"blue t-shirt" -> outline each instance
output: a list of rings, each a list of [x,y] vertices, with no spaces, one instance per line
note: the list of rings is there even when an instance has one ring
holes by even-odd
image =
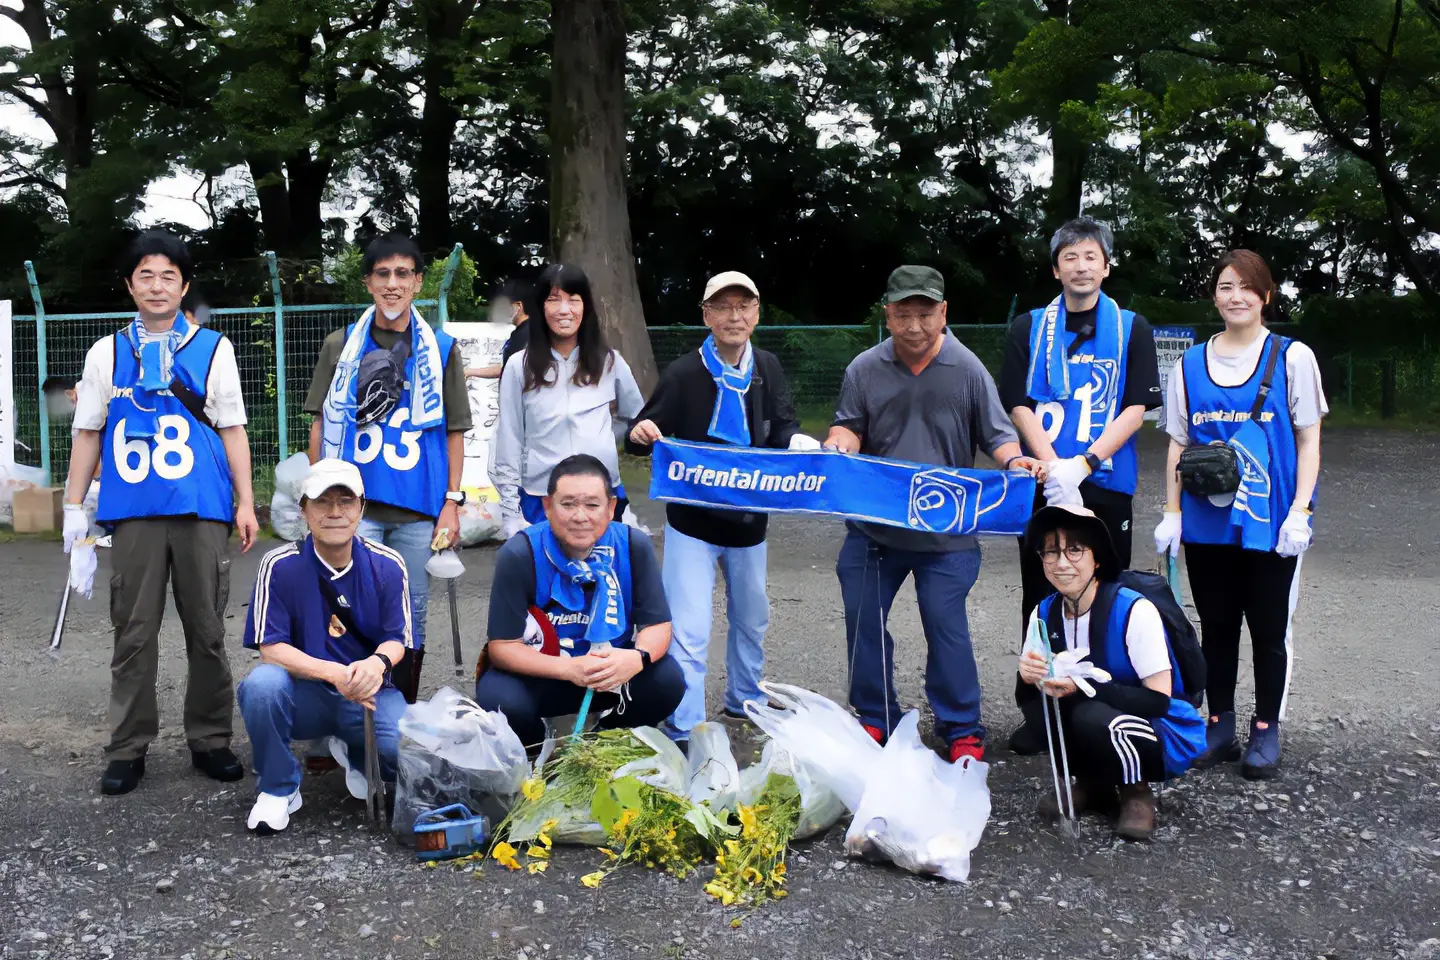
[[[369,656],[384,642],[396,641],[413,650],[407,571],[399,553],[382,544],[356,536],[350,565],[338,572],[316,556],[311,536],[305,540],[271,550],[261,561],[244,630],[244,646],[254,648],[271,643],[286,642],[313,657],[346,665]],[[327,577],[355,627],[369,642],[362,641],[339,621],[322,586],[320,576]]]

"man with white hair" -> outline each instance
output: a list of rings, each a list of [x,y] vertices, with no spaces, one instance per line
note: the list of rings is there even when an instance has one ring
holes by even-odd
[[[300,808],[300,765],[291,749],[292,741],[328,738],[338,761],[347,768],[347,786],[357,798],[365,797],[364,711],[374,711],[376,747],[384,777],[393,779],[398,745],[398,724],[407,704],[392,680],[393,669],[414,648],[407,569],[398,551],[355,534],[365,508],[365,487],[357,466],[334,457],[315,462],[302,487],[301,509],[310,533],[304,540],[275,549],[262,559],[245,627],[244,645],[259,650],[261,661],[239,685],[238,700],[252,746],[259,793],[247,821],[248,829],[265,835],[286,829],[290,815]]]
[[[819,441],[800,433],[787,379],[775,355],[752,345],[751,338],[760,318],[760,303],[757,285],[743,273],[728,270],[711,278],[705,286],[701,312],[710,334],[698,350],[683,355],[666,367],[650,400],[631,424],[626,451],[645,456],[661,437],[718,444],[808,450],[818,449]],[[715,568],[718,563],[726,578],[728,635],[725,716],[743,720],[745,701],[759,698],[764,658],[763,643],[768,624],[766,514],[717,509],[668,503],[662,580],[672,616],[673,654],[685,672],[687,690],[666,731],[678,741],[686,741],[693,726],[706,718],[705,684],[712,619]]]

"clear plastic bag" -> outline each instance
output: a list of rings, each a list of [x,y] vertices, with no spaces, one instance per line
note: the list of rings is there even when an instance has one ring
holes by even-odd
[[[760,687],[779,708],[758,701],[748,701],[745,706],[747,714],[775,743],[805,769],[815,782],[833,792],[850,812],[857,809],[864,793],[869,773],[879,759],[881,748],[865,731],[853,715],[829,699],[802,688],[789,685],[761,682]]]
[[[487,496],[477,495],[467,488],[467,502],[458,509],[460,545],[466,547],[475,545],[485,541],[498,538],[501,531],[501,522],[498,495],[493,488],[489,488]]]
[[[289,500],[297,504],[301,498],[303,484],[310,471],[311,466],[307,452],[297,452],[275,466],[274,474],[274,490],[278,493],[284,493]]]
[[[639,741],[655,751],[655,755],[631,761],[616,769],[611,778],[616,780],[629,776],[656,788],[682,798],[687,797],[689,780],[690,762],[670,738],[655,727],[642,726],[634,728],[629,732]]]
[[[714,812],[733,808],[740,784],[741,776],[731,748],[727,730],[723,724],[707,721],[696,724],[692,730],[689,743],[686,797],[693,803],[706,805]]]
[[[307,533],[307,527],[297,501],[277,487],[272,497],[271,506],[270,524],[276,535],[285,540],[293,542],[303,539]]]
[[[766,741],[759,761],[741,772],[737,802],[748,806],[756,803],[771,775],[788,777],[795,783],[801,798],[801,816],[792,839],[804,839],[821,833],[837,822],[847,810],[833,791],[815,782],[806,769],[772,741]]]
[[[990,813],[987,764],[971,760],[955,764],[946,763],[921,741],[918,729],[918,711],[907,712],[869,772],[867,786],[844,841],[850,855],[891,861],[907,871],[961,882],[968,878],[971,851],[978,845]]]
[[[416,817],[423,812],[454,803],[464,803],[472,812],[484,814],[497,823],[513,803],[530,768],[522,744],[501,713],[485,711],[450,687],[443,687],[429,700],[410,704],[400,722],[401,739],[398,758],[396,806],[391,824],[398,835],[409,840]]]

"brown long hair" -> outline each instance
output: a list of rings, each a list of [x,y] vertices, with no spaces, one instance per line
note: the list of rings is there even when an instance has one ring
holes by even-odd
[[[1267,263],[1258,253],[1245,249],[1235,249],[1227,252],[1220,257],[1212,272],[1210,284],[1213,299],[1221,275],[1226,268],[1233,268],[1244,287],[1263,297],[1265,301],[1261,319],[1268,320],[1275,309],[1277,287]]]

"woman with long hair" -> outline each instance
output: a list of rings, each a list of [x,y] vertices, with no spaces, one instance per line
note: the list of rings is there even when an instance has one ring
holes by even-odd
[[[1207,749],[1196,765],[1203,768],[1242,758],[1236,731],[1235,695],[1242,619],[1249,627],[1255,680],[1255,704],[1240,772],[1250,780],[1276,777],[1280,760],[1280,727],[1285,715],[1291,669],[1291,627],[1298,594],[1300,559],[1312,540],[1312,513],[1320,463],[1320,421],[1328,411],[1314,354],[1306,345],[1271,332],[1264,321],[1276,298],[1277,288],[1265,260],[1250,250],[1234,250],[1222,256],[1213,271],[1211,285],[1215,305],[1225,326],[1221,333],[1186,350],[1167,384],[1166,425],[1170,437],[1165,514],[1155,533],[1157,552],[1177,554],[1182,543],[1207,663]]]
[[[580,268],[567,264],[553,264],[545,268],[536,282],[534,301],[542,315],[534,321],[526,349],[510,357],[501,376],[499,414],[496,432],[493,476],[501,501],[505,539],[545,517],[542,502],[553,467],[573,454],[591,454],[608,468],[618,500],[614,519],[619,520],[628,502],[619,476],[617,441],[629,420],[640,412],[644,399],[624,358],[607,345],[588,278]]]

